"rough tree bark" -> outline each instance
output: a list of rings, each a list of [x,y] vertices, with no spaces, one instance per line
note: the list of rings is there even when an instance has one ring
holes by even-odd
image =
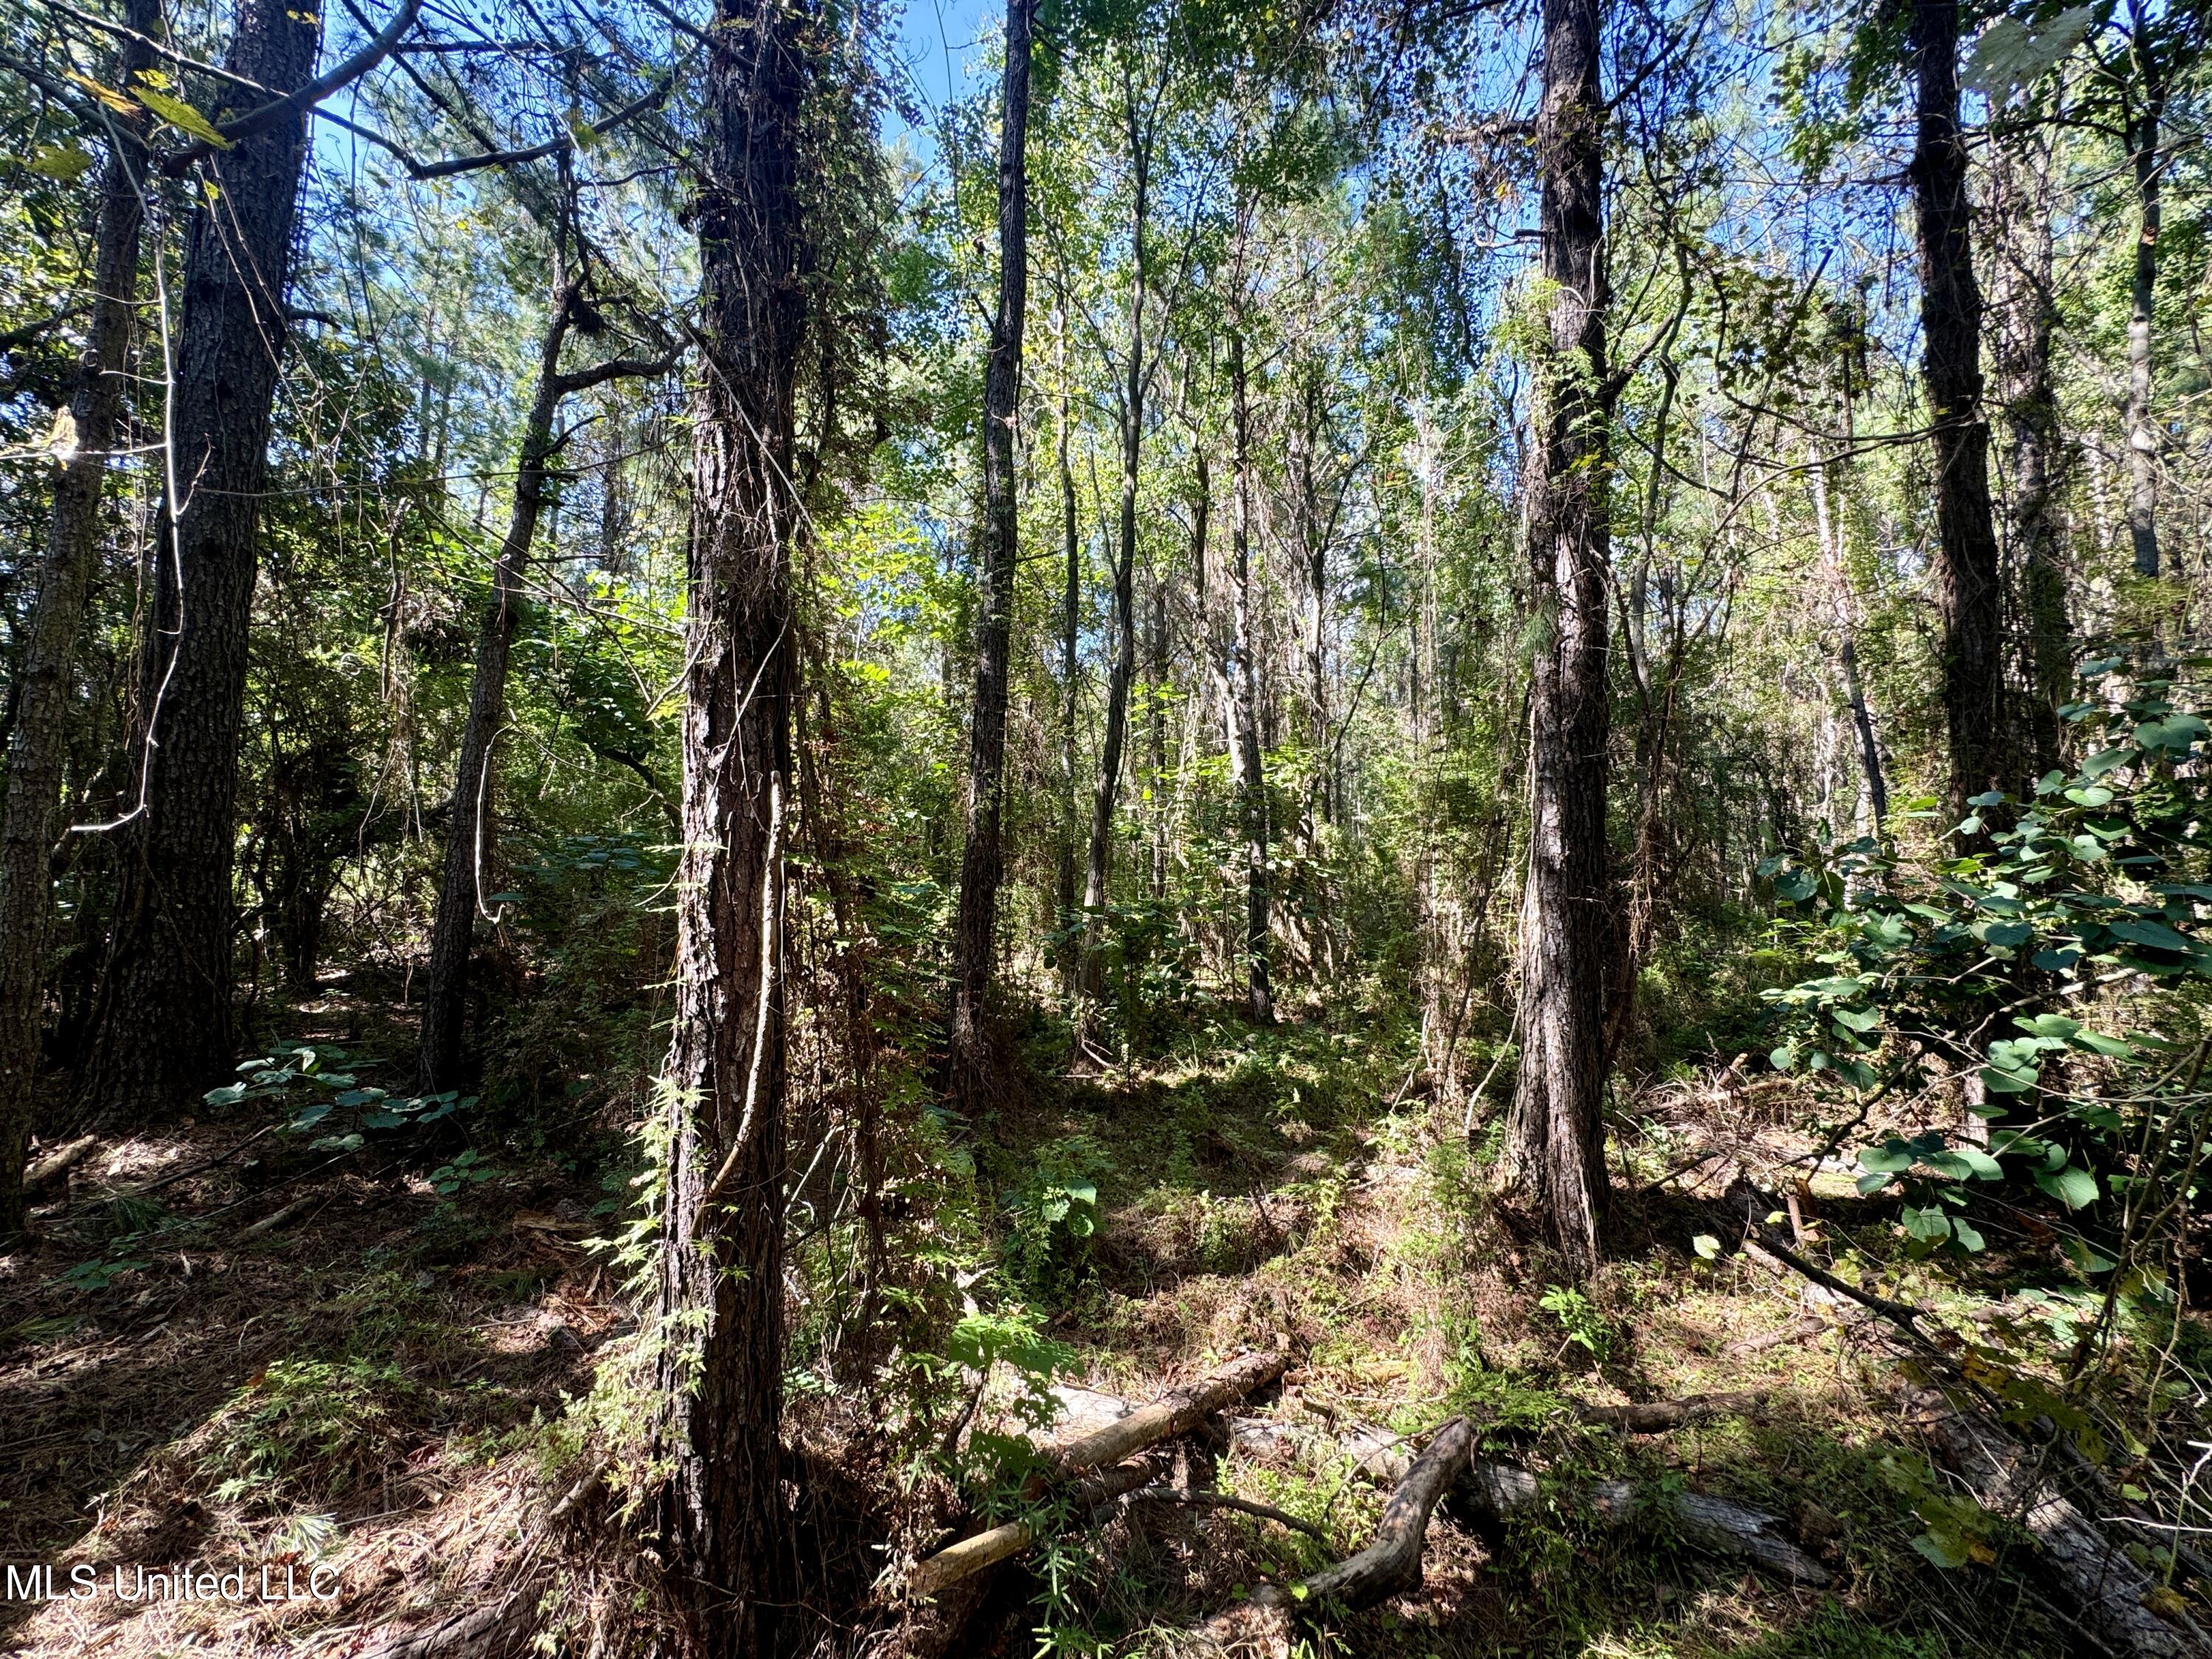
[[[1273,1015],[1269,956],[1270,911],[1267,794],[1259,728],[1250,535],[1253,489],[1251,422],[1244,337],[1241,326],[1232,325],[1229,335],[1233,479],[1230,655],[1227,674],[1232,708],[1234,757],[1246,864],[1245,948],[1249,1015],[1256,1024],[1271,1024]]]
[[[494,747],[505,719],[505,693],[512,645],[528,604],[525,580],[554,455],[564,441],[553,432],[557,410],[567,398],[617,379],[659,374],[672,367],[672,360],[612,359],[590,368],[565,373],[558,368],[562,349],[585,298],[580,285],[556,270],[546,330],[542,340],[537,385],[521,436],[508,526],[494,566],[491,593],[479,621],[470,705],[459,754],[418,1035],[417,1080],[425,1092],[454,1088],[460,1068],[475,918],[483,904],[481,884],[495,812]]]
[[[1133,580],[1138,535],[1137,499],[1148,374],[1144,359],[1144,319],[1150,280],[1147,235],[1152,130],[1141,113],[1134,76],[1124,67],[1126,127],[1132,172],[1133,265],[1125,378],[1120,410],[1121,471],[1113,596],[1115,654],[1111,666],[1099,769],[1092,804],[1085,888],[1084,990],[1093,1005],[1103,991],[1103,937],[1111,866],[1113,820],[1119,793],[1135,654]]]
[[[1077,926],[1078,775],[1077,771],[1078,663],[1081,575],[1077,494],[1069,454],[1072,404],[1066,357],[1065,309],[1057,314],[1055,331],[1059,377],[1059,404],[1055,434],[1055,459],[1061,503],[1065,572],[1062,598],[1060,737],[1061,818],[1059,852],[1056,925],[1064,933]],[[1060,951],[1064,993],[1072,999],[1078,986],[1075,952],[1064,942]]]
[[[1935,571],[1942,629],[1942,696],[1948,732],[1953,821],[1965,817],[1970,797],[2013,783],[2004,731],[2000,559],[1990,494],[1980,349],[1983,302],[1973,265],[1966,140],[1959,118],[1958,43],[1960,22],[1958,0],[1917,0],[1912,33],[1917,89],[1917,137],[1910,170],[1916,201],[1923,284],[1923,379],[1936,450],[1936,495],[1940,549]]]
[[[1519,1019],[1522,1056],[1502,1163],[1502,1180],[1533,1204],[1553,1242],[1577,1272],[1594,1266],[1601,1247],[1607,1206],[1601,1107],[1608,944],[1606,822],[1608,618],[1607,599],[1610,391],[1606,382],[1607,280],[1602,252],[1602,127],[1599,0],[1544,0],[1543,96],[1536,125],[1547,334],[1534,376],[1525,514],[1534,626],[1530,707],[1531,843],[1522,918]]]
[[[1018,404],[1027,290],[1026,155],[1032,0],[1008,0],[999,170],[1000,271],[998,307],[992,327],[984,404],[985,570],[977,625],[968,790],[968,817],[956,929],[951,1066],[956,1097],[967,1104],[976,1100],[987,1067],[984,1007],[991,977],[999,888],[1003,876],[1002,816],[1012,615],[1018,556],[1013,441]]]
[[[669,1589],[686,1617],[690,1650],[703,1656],[754,1656],[771,1651],[791,1576],[789,1539],[780,1499],[786,1039],[783,863],[795,665],[789,550],[797,506],[791,491],[795,391],[811,262],[799,198],[802,134],[818,19],[781,0],[718,0],[708,45],[702,179],[694,205],[703,280],[696,337],[702,356],[695,439],[676,1015],[665,1088],[670,1152],[660,1251],[654,1460],[671,1472],[656,1511],[670,1561]]]
[[[2051,214],[2051,140],[2048,129],[2039,128],[1994,143],[1989,172],[1992,195],[2002,228],[1995,260],[1999,320],[1993,338],[1993,371],[2004,421],[2008,479],[2008,518],[2019,592],[2021,683],[2027,687],[2021,732],[2025,771],[2015,787],[2021,793],[2061,762],[2059,708],[2071,696],[2072,645],[2066,592],[2063,495],[2065,451],[2052,373],[2051,350],[2055,314]]]
[[[111,112],[112,129],[94,225],[94,264],[86,349],[69,410],[75,449],[58,455],[50,527],[16,676],[15,723],[9,738],[4,802],[0,804],[0,1240],[21,1231],[24,1206],[22,1178],[33,1118],[33,1088],[38,1065],[46,930],[51,905],[50,862],[64,781],[76,651],[99,554],[104,479],[122,424],[126,372],[133,330],[143,213],[137,169],[143,166],[138,126]],[[131,0],[126,20],[137,38],[125,37],[114,64],[114,83],[126,86],[155,60],[151,40],[162,27],[155,0]]]
[[[2130,0],[2130,49],[2141,97],[2130,138],[2141,215],[2132,273],[2130,316],[2127,333],[2128,383],[2126,410],[2130,487],[2128,520],[2136,571],[2147,578],[2159,575],[2160,558],[2157,532],[2158,435],[2152,415],[2152,351],[2158,240],[2161,222],[2161,161],[2158,154],[2167,84],[2151,37],[2146,0]]]
[[[117,834],[119,879],[114,922],[83,1089],[92,1109],[126,1122],[177,1108],[233,1059],[232,963],[234,807],[257,559],[258,508],[266,475],[273,395],[288,329],[286,309],[307,122],[295,107],[202,162],[220,192],[204,198],[193,215],[186,253],[179,344],[169,392],[167,483],[152,558],[152,606],[140,654],[137,715],[142,769],[140,810]],[[225,68],[250,84],[287,97],[308,87],[319,47],[321,13],[276,0],[246,0]]]

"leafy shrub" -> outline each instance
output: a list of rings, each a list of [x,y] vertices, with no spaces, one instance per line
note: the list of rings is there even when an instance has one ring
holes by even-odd
[[[2146,1189],[2192,1163],[2206,1110],[2199,1029],[2212,953],[2198,933],[2212,862],[2212,723],[2174,702],[2173,665],[2155,660],[2127,675],[2109,706],[2077,702],[2063,710],[2089,752],[2074,774],[2048,773],[2023,801],[1990,792],[1924,856],[1902,860],[1872,837],[1763,866],[1793,915],[1781,931],[1808,946],[1826,973],[1765,994],[1781,1017],[1773,1066],[1804,1074],[1863,1116],[1870,1097],[1930,1088],[1944,1067],[1979,1082],[1966,1108],[1989,1124],[1986,1145],[1942,1128],[1887,1136],[1859,1151],[1862,1192],[1902,1188],[1906,1233],[1917,1249],[1983,1249],[1983,1236],[1966,1216],[1974,1183],[2027,1183],[2072,1215],[2070,1253],[2079,1266],[2116,1266],[2109,1227],[2101,1251],[2090,1240],[2101,1198]],[[2084,668],[2093,684],[2130,665],[2117,656]],[[2148,1014],[2169,1029],[2096,1030]],[[1936,803],[1922,799],[1904,809],[1910,817],[1933,818]],[[2149,988],[2124,1003],[2112,994],[2129,984]]]
[[[1088,1272],[1100,1216],[1097,1181],[1108,1161],[1104,1149],[1089,1137],[1079,1135],[1048,1143],[1037,1150],[1036,1170],[1006,1203],[1007,1227],[1003,1250],[1007,1279],[1030,1298],[1047,1304],[1064,1301]]]

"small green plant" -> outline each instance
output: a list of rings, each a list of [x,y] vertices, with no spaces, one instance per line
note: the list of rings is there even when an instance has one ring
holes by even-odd
[[[1021,1292],[1034,1301],[1048,1304],[1066,1299],[1089,1269],[1092,1244],[1100,1220],[1097,1176],[1105,1161],[1103,1150],[1086,1136],[1077,1136],[1039,1148],[1035,1175],[1009,1200],[1005,1254],[1007,1278]]]
[[[131,1257],[115,1258],[101,1257],[77,1263],[60,1275],[60,1282],[73,1290],[82,1292],[92,1292],[104,1290],[117,1279],[130,1272],[144,1268],[149,1265],[146,1259]]]
[[[393,1364],[357,1358],[342,1361],[279,1360],[240,1389],[216,1421],[200,1465],[219,1498],[268,1510],[301,1499],[338,1499],[380,1480],[402,1454],[396,1407],[412,1389]]]
[[[441,1198],[451,1199],[469,1187],[492,1180],[504,1174],[504,1170],[484,1160],[483,1154],[471,1147],[458,1154],[452,1161],[432,1170],[428,1178],[432,1188]]]
[[[1539,1301],[1539,1306],[1557,1318],[1565,1335],[1565,1346],[1579,1346],[1601,1363],[1609,1349],[1611,1334],[1604,1319],[1585,1293],[1577,1288],[1551,1285]]]
[[[304,1044],[240,1064],[239,1081],[208,1091],[202,1098],[210,1108],[222,1109],[247,1101],[265,1099],[289,1103],[304,1094],[283,1128],[287,1134],[304,1134],[319,1128],[326,1131],[309,1144],[313,1150],[355,1151],[363,1145],[366,1133],[428,1125],[477,1104],[477,1098],[450,1091],[429,1095],[395,1096],[374,1085],[362,1085],[353,1073],[325,1068],[343,1064],[347,1056],[342,1049]]]

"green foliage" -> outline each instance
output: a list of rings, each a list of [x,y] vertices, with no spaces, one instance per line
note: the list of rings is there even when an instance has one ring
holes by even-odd
[[[2197,760],[2212,726],[2176,699],[2175,665],[2112,658],[2088,665],[2086,678],[2117,688],[2106,702],[2075,703],[2064,711],[2088,754],[2072,776],[2052,771],[2021,801],[1991,793],[1924,860],[1901,860],[1870,837],[1802,860],[1777,856],[1765,866],[1778,898],[1802,918],[1779,924],[1786,937],[1832,971],[1766,994],[1781,1019],[1772,1063],[1863,1097],[1924,1082],[1934,1057],[1972,1068],[1984,1096],[1972,1109],[1990,1124],[1985,1149],[1941,1129],[1889,1137],[1859,1152],[1862,1192],[1906,1188],[1905,1231],[1917,1245],[1982,1249],[1983,1235],[1966,1217],[1973,1182],[2026,1182],[2087,1224],[2106,1192],[2129,1190],[2189,1146],[2206,1108],[2191,1045],[2212,971],[2212,947],[2199,937],[2200,913],[2212,899],[2212,805]],[[2167,1030],[2100,1030],[2061,1007],[2084,1006],[2100,988],[2131,979],[2154,988],[2141,1007],[2162,1018]],[[1925,821],[1932,802],[1904,809]]]
[[[281,1131],[287,1135],[304,1135],[319,1129],[325,1131],[308,1144],[313,1151],[354,1152],[364,1145],[364,1133],[425,1127],[476,1105],[477,1097],[449,1091],[430,1095],[395,1096],[377,1086],[360,1085],[354,1073],[325,1068],[346,1061],[344,1050],[325,1046],[301,1045],[239,1065],[240,1081],[209,1091],[203,1098],[210,1108],[225,1109],[249,1101],[274,1100],[290,1103],[304,1094],[304,1103],[294,1105]]]
[[[1565,1334],[1566,1344],[1580,1346],[1594,1358],[1601,1363],[1612,1347],[1613,1333],[1603,1316],[1581,1288],[1554,1285],[1547,1286],[1537,1304],[1554,1316]]]
[[[1063,1303],[1087,1273],[1098,1222],[1098,1177],[1109,1162],[1105,1148],[1087,1135],[1075,1135],[1037,1148],[1034,1173],[1006,1198],[1003,1259],[1008,1280],[1025,1295],[1048,1306]]]
[[[357,1357],[337,1361],[289,1359],[276,1361],[239,1391],[215,1419],[198,1462],[219,1498],[267,1512],[300,1498],[343,1498],[379,1485],[405,1453],[403,1408],[411,1388],[394,1364]]]

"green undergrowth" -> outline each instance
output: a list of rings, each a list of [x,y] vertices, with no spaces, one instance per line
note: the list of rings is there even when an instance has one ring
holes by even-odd
[[[1947,1569],[1928,1548],[1947,1524],[1946,1490],[1870,1382],[1820,1334],[1735,1352],[1732,1344],[1800,1319],[1797,1290],[1717,1247],[1702,1213],[1626,1207],[1616,1256],[1578,1285],[1502,1213],[1491,1191],[1484,1113],[1463,1139],[1457,1109],[1398,1096],[1411,1035],[1389,1026],[1331,1030],[1317,1022],[1260,1031],[1225,1021],[1199,1027],[1159,1060],[1099,1077],[1043,1083],[1032,1103],[997,1111],[973,1139],[1000,1273],[1085,1382],[1139,1395],[1244,1349],[1287,1344],[1295,1358],[1281,1396],[1254,1409],[1323,1436],[1365,1423],[1413,1441],[1458,1413],[1476,1423],[1481,1455],[1540,1471],[1545,1501],[1492,1536],[1463,1526],[1432,1532],[1425,1590],[1304,1638],[1314,1654],[1907,1659],[1939,1654],[2016,1659],[2069,1650],[2034,1593],[2033,1554],[1999,1522],[1979,1527],[1978,1558]],[[1154,1505],[1109,1516],[1038,1563],[1037,1643],[1054,1653],[1170,1651],[1172,1632],[1266,1580],[1288,1580],[1364,1546],[1385,1494],[1343,1459],[1308,1467],[1201,1446],[1183,1478],[1275,1507],[1322,1528],[1328,1543],[1231,1511]],[[1594,1523],[1578,1495],[1600,1479],[1723,1496],[1768,1511],[1834,1575],[1826,1590],[1798,1589],[1698,1553],[1660,1524],[1622,1533]],[[1845,1273],[1919,1296],[1985,1301],[1998,1287],[1938,1284],[1905,1251],[1893,1212],[1875,1202],[1825,1222]],[[1761,1420],[1723,1417],[1668,1435],[1632,1437],[1583,1425],[1576,1406],[1747,1389],[1771,1395]],[[1643,1146],[1638,1164],[1674,1154]]]

